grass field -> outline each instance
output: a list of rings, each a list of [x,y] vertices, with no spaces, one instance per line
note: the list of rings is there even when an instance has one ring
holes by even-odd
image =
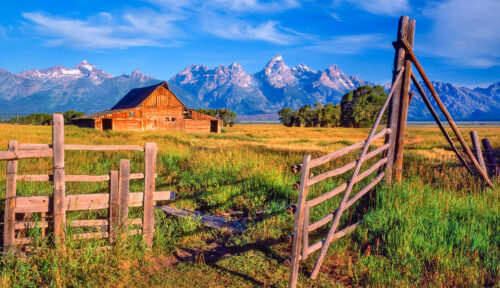
[[[68,241],[66,253],[60,254],[41,241],[33,244],[38,252],[24,259],[4,255],[0,262],[0,284],[4,287],[183,287],[286,287],[289,269],[281,264],[289,255],[291,247],[282,237],[292,232],[293,216],[286,213],[283,207],[296,201],[297,195],[291,188],[301,175],[289,173],[290,165],[300,163],[304,154],[309,153],[317,157],[365,139],[370,129],[331,128],[289,128],[276,125],[238,125],[224,129],[222,134],[189,134],[182,132],[103,132],[73,127],[65,127],[66,144],[131,144],[158,143],[157,190],[176,190],[178,198],[169,205],[217,215],[236,213],[250,219],[248,228],[240,235],[203,228],[196,219],[175,219],[156,210],[155,244],[152,250],[145,249],[140,237],[134,236],[108,250],[98,248],[106,245],[105,241]],[[300,264],[299,287],[375,286],[380,287],[465,287],[498,286],[500,278],[500,183],[495,180],[496,189],[485,189],[460,166],[437,128],[411,126],[407,136],[403,183],[387,189],[381,185],[346,212],[341,221],[341,227],[364,218],[363,224],[353,233],[332,244],[317,281],[308,279],[316,254]],[[94,152],[66,151],[66,174],[106,174],[112,169],[117,170],[120,158],[131,158],[131,173],[140,172],[144,164],[139,152]],[[51,143],[51,126],[34,126],[0,125],[0,147],[5,151],[8,140],[17,140],[22,143]],[[19,160],[19,174],[50,174],[50,160]],[[18,195],[48,195],[52,193],[51,183],[24,182],[18,184]],[[67,183],[67,194],[102,193],[107,191],[107,183]],[[481,137],[488,137],[494,148],[500,148],[500,127],[468,127],[461,130],[467,139],[469,130],[476,129]],[[311,221],[318,220],[336,208],[340,196],[311,209]],[[345,175],[313,186],[309,198],[332,189],[349,178]],[[106,218],[106,211],[68,213],[68,219]],[[312,172],[317,173],[340,166],[355,158],[355,153]],[[5,164],[0,164],[0,198],[5,199]],[[130,191],[142,191],[143,181],[133,179]],[[327,226],[312,236],[310,243],[326,234]],[[32,230],[30,235],[39,238],[40,231]],[[131,209],[130,214],[140,215],[140,209]]]

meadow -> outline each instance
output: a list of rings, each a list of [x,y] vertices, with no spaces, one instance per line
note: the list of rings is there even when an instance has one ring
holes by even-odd
[[[156,225],[153,250],[147,250],[138,236],[132,236],[108,249],[100,249],[107,245],[106,240],[68,241],[66,253],[59,253],[40,240],[32,244],[32,254],[23,258],[5,254],[0,261],[0,286],[8,287],[287,287],[289,268],[282,265],[292,246],[283,237],[292,232],[293,216],[286,213],[285,206],[296,201],[297,193],[292,186],[301,176],[290,172],[288,167],[301,162],[305,153],[317,157],[364,140],[370,129],[284,127],[280,125],[239,125],[224,128],[221,134],[190,134],[183,132],[133,132],[99,131],[69,126],[65,127],[66,144],[132,144],[157,143],[159,148],[157,164],[157,190],[176,190],[176,200],[164,204],[220,216],[248,218],[247,227],[240,235],[204,228],[197,219],[180,219],[167,216],[159,210],[155,211]],[[381,185],[351,208],[341,220],[341,227],[363,217],[364,222],[357,230],[332,244],[317,280],[308,279],[315,257],[301,262],[299,287],[333,287],[356,286],[395,287],[469,287],[498,286],[500,279],[500,182],[495,179],[496,189],[486,189],[461,167],[438,128],[411,126],[408,130],[402,183],[387,187]],[[66,151],[66,174],[105,174],[118,169],[119,159],[131,158],[131,173],[140,172],[144,164],[142,156],[135,152],[94,152]],[[51,127],[0,124],[0,147],[6,151],[8,139],[24,143],[51,143]],[[19,160],[19,174],[48,174],[52,168],[49,159]],[[18,195],[51,195],[52,183],[24,182],[18,184]],[[107,192],[107,183],[67,183],[66,194],[97,193]],[[500,127],[462,127],[461,132],[467,137],[470,130],[477,130],[481,137],[488,137],[494,149],[500,148]],[[336,208],[340,195],[311,210],[311,221],[318,220]],[[349,174],[314,185],[309,198],[329,190],[346,180]],[[68,219],[106,218],[106,211],[68,213]],[[340,166],[357,157],[354,153],[312,172],[314,173]],[[5,164],[0,164],[0,198],[5,199]],[[142,191],[142,180],[131,180],[131,191]],[[322,237],[327,232],[326,228],[317,230],[310,243]],[[32,230],[27,232],[38,240],[40,231]],[[140,216],[138,208],[129,212]]]

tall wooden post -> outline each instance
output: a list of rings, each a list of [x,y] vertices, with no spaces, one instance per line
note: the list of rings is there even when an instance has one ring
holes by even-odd
[[[120,206],[119,210],[120,220],[120,226],[122,234],[122,240],[126,235],[127,231],[127,227],[129,208],[128,210],[129,202],[129,191],[130,169],[130,159],[120,159],[119,180],[119,192]]]
[[[155,175],[156,165],[157,151],[157,147],[155,143],[146,143],[145,148],[145,176],[144,181],[145,185],[143,202],[144,208],[143,233],[143,238],[148,247],[152,247],[153,242],[154,230],[154,205],[153,194],[155,190]]]
[[[16,194],[16,184],[17,164],[17,160],[11,160],[7,161],[6,172],[6,187],[4,215],[4,251],[7,251],[9,247],[15,245],[15,216]],[[16,151],[17,147],[17,141],[10,140],[8,144],[8,150],[14,152]]]
[[[471,131],[470,134],[472,143],[477,161],[479,162],[481,168],[487,173],[487,171],[480,143],[477,131]]]
[[[400,107],[401,95],[401,90],[399,86],[394,92],[389,107],[387,127],[394,133],[390,133],[386,138],[386,143],[390,144],[387,154],[388,160],[386,166],[386,183],[392,184],[393,166],[396,148],[397,133],[396,132],[398,127]],[[405,49],[402,47],[398,47],[395,54],[394,63],[392,85],[399,85],[396,82],[396,78],[399,71],[403,66],[405,61]],[[407,29],[409,20],[409,16],[402,16],[399,21],[397,39],[407,38]],[[399,82],[403,84],[403,81]]]
[[[410,101],[409,90],[410,92],[411,76],[411,70],[412,62],[410,58],[406,58],[404,62],[404,66],[405,68],[402,81],[401,91],[399,96],[401,97],[400,102],[400,109],[397,129],[396,134],[396,152],[395,158],[396,162],[395,175],[395,181],[400,183],[402,176],[403,162],[404,144],[406,129],[408,109]],[[407,26],[406,38],[408,42],[411,46],[413,48],[414,35],[415,31],[415,23],[416,21],[412,19]]]
[[[297,204],[294,220],[294,234],[292,247],[291,260],[291,271],[289,279],[289,287],[293,288],[297,286],[298,274],[300,258],[301,257],[300,253],[302,236],[304,213],[304,208],[309,188],[307,184],[310,170],[308,163],[311,159],[311,155],[305,155],[303,159],[301,180]]]
[[[52,131],[53,137],[52,141],[53,155],[53,210],[54,230],[55,242],[56,246],[60,246],[64,244],[66,218],[65,211],[65,182],[64,147],[64,120],[62,114],[53,114],[53,120]]]
[[[109,192],[110,196],[109,211],[109,228],[110,242],[112,243],[116,240],[116,236],[119,230],[120,224],[120,201],[119,180],[119,176],[117,171],[110,171]]]

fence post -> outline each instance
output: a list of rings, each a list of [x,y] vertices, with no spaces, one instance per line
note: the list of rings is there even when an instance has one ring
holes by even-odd
[[[294,218],[294,234],[292,248],[291,258],[291,262],[289,282],[289,287],[293,288],[297,286],[298,275],[299,265],[301,255],[300,251],[301,247],[302,234],[304,214],[304,208],[309,188],[308,183],[309,172],[310,170],[308,162],[311,160],[311,155],[304,155],[302,169],[301,181],[296,210]]]
[[[395,176],[395,181],[400,183],[402,176],[403,162],[404,144],[407,122],[407,117],[410,98],[409,94],[411,81],[411,69],[412,63],[410,59],[406,57],[404,64],[405,69],[403,74],[401,90],[399,97],[400,97],[400,109],[398,122],[397,131],[394,131],[396,138],[396,151],[395,159],[396,163]],[[406,38],[409,44],[413,47],[414,35],[415,29],[415,25],[416,21],[412,19],[407,26]]]
[[[120,201],[119,180],[118,171],[110,171],[109,192],[110,196],[109,211],[109,226],[110,242],[112,243],[116,241],[116,236],[119,229],[120,217],[119,212],[120,214]]]
[[[119,198],[120,204],[119,212],[121,233],[122,233],[122,240],[126,237],[127,230],[129,198],[129,191],[130,169],[130,159],[120,159],[119,180],[119,194],[120,194]]]
[[[4,215],[4,251],[7,251],[9,247],[15,244],[15,222],[16,188],[17,161],[18,160],[12,160],[7,162],[6,167],[6,187]],[[16,151],[17,147],[17,141],[10,140],[8,144],[8,150],[14,152]]]
[[[487,173],[486,167],[481,148],[477,131],[472,131],[471,130],[470,135],[472,141],[473,147],[475,154],[475,156],[479,163],[481,168]]]
[[[387,126],[392,132],[386,138],[386,142],[391,145],[384,156],[387,155],[388,159],[386,166],[386,180],[387,184],[392,184],[393,166],[396,148],[398,122],[400,109],[401,91],[401,86],[395,88],[389,107]],[[395,54],[394,63],[392,85],[399,85],[403,82],[396,83],[396,78],[405,61],[405,49],[402,47],[398,47]],[[402,16],[399,21],[397,39],[399,40],[406,37],[409,18],[408,16]]]
[[[154,205],[153,194],[155,190],[155,175],[156,165],[157,151],[157,147],[155,143],[146,143],[145,148],[145,176],[144,181],[145,185],[143,202],[144,208],[143,233],[143,238],[148,247],[152,247],[154,232]]]
[[[498,165],[491,145],[488,139],[486,138],[485,138],[481,140],[484,148],[488,164],[487,165],[490,172],[492,176],[499,176],[500,174],[500,170]]]
[[[55,242],[56,246],[60,246],[63,247],[65,235],[65,226],[66,222],[65,211],[65,176],[64,153],[64,120],[62,114],[53,114],[52,136],[53,160],[53,210],[54,230]]]
[[[308,253],[309,243],[309,233],[308,229],[309,225],[309,207],[306,202],[304,206],[304,215],[303,234],[302,253],[302,257],[301,261],[307,259],[309,252]]]

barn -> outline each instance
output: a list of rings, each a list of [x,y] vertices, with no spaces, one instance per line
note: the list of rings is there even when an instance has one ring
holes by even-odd
[[[170,90],[167,82],[162,82],[155,85],[146,87],[133,89],[126,94],[122,99],[109,110],[91,114],[76,118],[72,120],[72,124],[77,126],[105,130],[132,131],[175,131],[198,132],[207,132],[220,133],[222,125],[222,120],[196,111],[188,108]]]

